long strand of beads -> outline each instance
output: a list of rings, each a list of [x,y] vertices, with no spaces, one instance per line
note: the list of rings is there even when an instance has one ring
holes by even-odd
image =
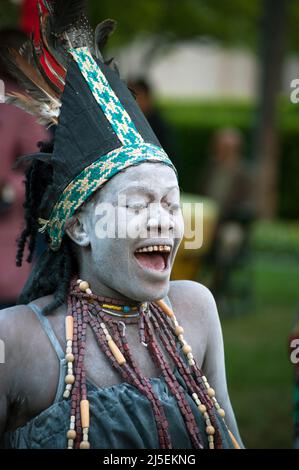
[[[152,405],[157,426],[160,445],[161,448],[172,448],[170,438],[167,431],[168,424],[162,407],[158,399],[156,398],[149,381],[146,378],[142,377],[135,363],[133,367],[129,367],[127,361],[122,362],[121,368],[119,369],[124,379],[128,381],[138,388],[143,393],[147,396]],[[111,335],[106,326],[103,322],[99,324],[106,337],[106,341],[110,340]],[[121,358],[118,352],[122,355],[118,346],[117,347],[117,356]],[[126,348],[125,349],[127,355],[129,351],[128,345],[125,343]],[[114,334],[115,344],[116,345],[118,335]],[[119,365],[118,361],[115,362]],[[115,351],[114,346],[113,349]]]
[[[114,335],[116,342],[119,337],[123,343],[123,347],[125,351],[132,369],[134,370],[140,382],[144,387],[144,391],[152,405],[154,412],[155,419],[157,426],[160,444],[161,444],[161,448],[171,449],[172,447],[170,436],[168,430],[168,423],[164,411],[163,407],[159,399],[156,395],[149,380],[144,376],[142,374],[134,359],[133,358],[125,335]],[[118,322],[117,327],[120,331],[121,326]]]
[[[84,362],[85,349],[86,339],[86,330],[89,317],[88,310],[88,306],[86,302],[84,302],[82,308],[82,329],[80,330],[81,336],[81,342],[80,347],[79,360],[81,363],[81,391],[80,412],[82,431],[82,439],[80,443],[80,449],[90,449],[90,444],[88,440],[90,420],[89,411],[89,402],[87,398],[87,392],[85,371]]]
[[[157,365],[161,368],[162,372],[165,377],[166,382],[169,387],[172,394],[176,397],[178,405],[180,409],[186,425],[188,431],[192,441],[195,448],[203,448],[200,438],[199,431],[196,423],[191,409],[185,398],[183,391],[181,387],[177,381],[168,363],[166,362],[160,349],[154,338],[154,336],[150,328],[149,319],[145,316],[146,333],[148,334],[149,338],[149,346],[153,353],[153,358],[157,360]]]
[[[184,329],[179,325],[177,320],[173,311],[167,306],[163,300],[156,301],[156,303],[166,314],[172,321],[175,329],[175,333],[182,346],[182,351],[187,358],[188,362],[190,366],[194,366],[195,364],[191,346],[186,342],[183,336]],[[192,393],[192,397],[196,404],[199,410],[202,414],[206,424],[206,432],[208,436],[209,446],[210,450],[215,448],[214,439],[214,435],[216,430],[212,423],[206,406],[201,402],[196,393]],[[206,379],[205,386],[207,390],[207,394],[211,399],[215,397],[215,393],[214,389],[210,386]]]

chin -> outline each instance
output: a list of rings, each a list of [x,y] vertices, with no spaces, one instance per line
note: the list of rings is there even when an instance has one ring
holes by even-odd
[[[162,283],[153,283],[146,285],[137,282],[134,287],[134,291],[132,289],[130,295],[126,294],[126,296],[134,300],[141,302],[147,302],[145,301],[151,302],[162,299],[168,294],[170,284],[169,280]]]

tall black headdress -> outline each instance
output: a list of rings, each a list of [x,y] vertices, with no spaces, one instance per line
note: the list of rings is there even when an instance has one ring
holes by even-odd
[[[53,250],[59,249],[64,232],[66,222],[90,195],[116,174],[128,167],[144,162],[161,162],[173,167],[132,95],[115,70],[103,61],[100,50],[115,27],[115,21],[107,20],[98,25],[94,36],[84,13],[84,0],[38,0],[40,27],[19,51],[9,49],[2,52],[11,72],[20,82],[26,94],[12,93],[6,100],[37,116],[40,122],[49,124],[53,123],[57,124],[53,155],[37,154],[35,158],[48,159],[53,169],[53,182],[44,195],[46,202],[47,212],[40,217],[41,230],[47,231],[50,239],[50,245]]]

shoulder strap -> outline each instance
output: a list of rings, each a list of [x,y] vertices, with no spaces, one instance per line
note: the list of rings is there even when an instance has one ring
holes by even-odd
[[[33,303],[29,303],[28,305],[36,315],[40,322],[43,330],[48,337],[56,353],[59,360],[60,365],[59,372],[59,379],[55,398],[54,403],[60,400],[62,396],[64,389],[64,384],[66,365],[65,354],[63,351],[55,333],[51,324],[47,317],[43,314],[41,309],[37,305]]]

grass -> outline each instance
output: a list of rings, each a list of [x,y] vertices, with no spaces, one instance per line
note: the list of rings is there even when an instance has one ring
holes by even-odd
[[[292,419],[293,367],[289,360],[288,337],[299,300],[298,280],[299,276],[299,264],[293,259],[281,255],[269,256],[255,254],[253,265],[254,299],[254,305],[249,313],[237,316],[223,318],[222,322],[225,345],[228,382],[231,399],[241,434],[247,448],[292,448],[293,426]]]

